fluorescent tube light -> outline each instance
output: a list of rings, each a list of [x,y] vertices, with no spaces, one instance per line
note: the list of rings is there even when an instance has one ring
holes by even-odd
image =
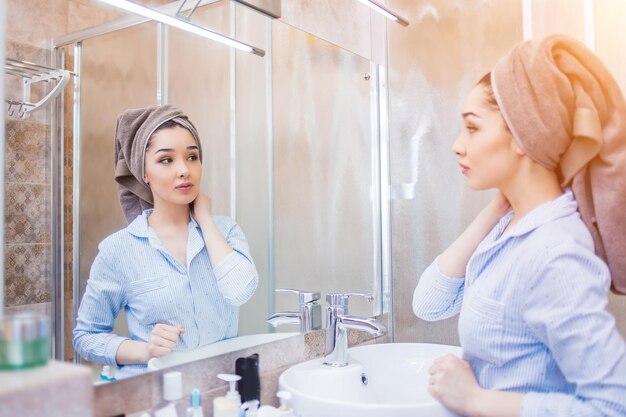
[[[358,0],[362,3],[368,6],[375,11],[383,15],[389,19],[395,21],[403,26],[408,26],[409,22],[394,12],[379,4],[375,1],[371,0]]]
[[[264,50],[254,47],[218,33],[172,16],[166,14],[159,11],[133,2],[128,0],[99,0],[101,1],[124,10],[177,28],[235,48],[247,52],[263,57],[266,54]]]

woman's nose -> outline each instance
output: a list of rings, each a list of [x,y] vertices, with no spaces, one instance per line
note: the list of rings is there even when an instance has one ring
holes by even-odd
[[[452,151],[458,156],[463,156],[465,152],[464,146],[462,144],[462,139],[460,134],[455,141],[452,147]]]
[[[189,168],[186,163],[187,162],[182,162],[178,167],[178,176],[181,177],[186,177],[189,173],[190,172]]]

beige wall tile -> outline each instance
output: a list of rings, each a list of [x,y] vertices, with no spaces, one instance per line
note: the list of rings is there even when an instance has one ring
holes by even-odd
[[[50,280],[51,272],[50,268],[51,262],[51,249],[49,244],[7,244],[5,247],[5,262],[6,266],[5,279],[5,302],[7,306],[41,303],[50,301]]]
[[[5,185],[6,201],[5,235],[6,243],[36,243],[41,244],[50,242],[50,186],[46,184],[42,184],[19,182],[21,183],[8,183]]]
[[[15,117],[7,119],[5,126],[7,133],[5,232],[6,236],[5,289],[7,294],[6,301],[8,305],[28,304],[50,300],[51,277],[50,192],[50,148],[49,141],[50,107],[34,111],[27,120]],[[8,0],[7,5],[7,57],[46,65],[50,65],[50,39],[66,32],[66,0]],[[4,78],[7,86],[7,97],[22,100],[22,77],[8,76]],[[50,86],[46,83],[35,83],[32,88],[31,101],[37,101],[49,92]]]
[[[75,326],[75,321],[73,297],[73,292],[71,288],[71,280],[66,278],[66,283],[70,281],[70,285],[66,284],[65,293],[64,310],[65,317],[64,330],[65,334],[64,345],[64,360],[69,362],[73,361],[74,356],[73,341],[73,330]]]
[[[45,125],[26,120],[6,119],[6,144],[5,181],[10,182],[22,183],[24,182],[45,184],[49,182],[49,157],[50,153],[49,138],[49,127]]]

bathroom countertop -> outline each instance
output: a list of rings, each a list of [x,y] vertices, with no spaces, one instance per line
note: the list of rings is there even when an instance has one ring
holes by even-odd
[[[0,371],[0,416],[62,416],[93,417],[93,390],[91,372],[87,367],[60,362],[51,361],[45,366],[22,371]]]
[[[56,381],[75,378],[84,374],[87,369],[83,367],[56,361],[51,361],[45,366],[19,371],[0,371],[0,396],[2,396],[18,391],[31,386],[44,384],[50,381]]]

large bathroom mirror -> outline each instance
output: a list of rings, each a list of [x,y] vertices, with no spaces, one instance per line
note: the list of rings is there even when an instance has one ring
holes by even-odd
[[[241,344],[231,340],[221,345],[235,349],[296,334],[298,326],[292,324],[273,329],[265,321],[273,312],[299,309],[296,295],[274,292],[284,287],[321,292],[320,305],[326,306],[325,295],[332,292],[357,292],[374,294],[373,304],[355,298],[350,309],[352,314],[372,316],[382,313],[380,158],[378,127],[378,66],[372,61],[231,0],[203,1],[193,15],[193,22],[265,50],[265,57],[244,53],[162,24],[125,19],[62,37],[55,46],[58,59],[64,59],[78,75],[75,87],[58,118],[65,121],[67,160],[65,180],[65,282],[73,282],[73,311],[65,309],[64,342],[66,360],[76,359],[71,342],[75,316],[101,239],[127,226],[119,204],[117,186],[113,179],[114,163],[114,134],[117,115],[126,109],[169,103],[182,108],[200,132],[204,155],[202,189],[212,197],[213,214],[233,217],[245,232],[260,279],[255,296],[241,307],[238,334]],[[127,335],[126,318],[121,313],[115,324],[115,334]],[[199,355],[223,354],[223,348],[206,346]],[[162,364],[176,364],[186,359],[179,358]],[[93,364],[96,376],[103,364]],[[198,359],[198,351],[187,359]]]

